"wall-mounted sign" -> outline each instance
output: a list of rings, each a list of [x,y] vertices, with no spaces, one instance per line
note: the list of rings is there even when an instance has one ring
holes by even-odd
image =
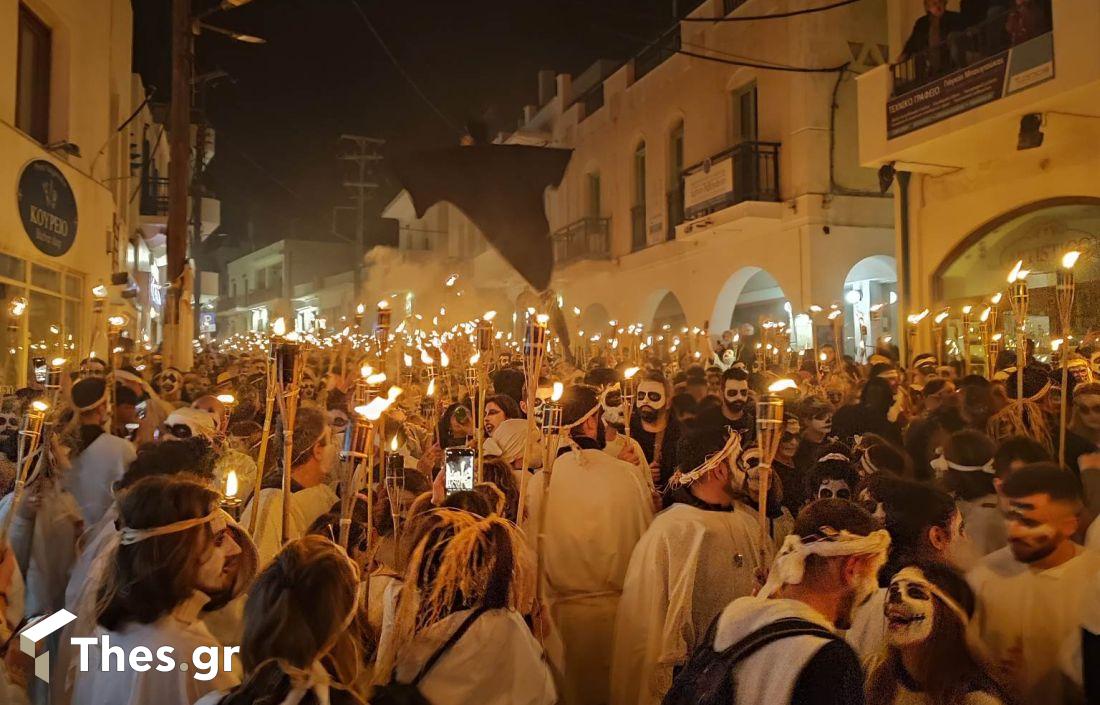
[[[730,202],[733,196],[734,185],[733,172],[733,160],[727,157],[713,164],[709,163],[701,169],[686,175],[684,179],[684,202],[685,218],[690,220],[718,207],[722,207]]]
[[[45,254],[56,257],[65,254],[74,243],[77,231],[77,209],[75,196],[69,184],[59,169],[50,162],[43,160],[35,160],[27,164],[20,175],[17,194],[19,212],[25,230],[34,245]]]

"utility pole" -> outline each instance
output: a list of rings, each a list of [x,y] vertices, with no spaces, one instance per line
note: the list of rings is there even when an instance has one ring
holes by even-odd
[[[356,253],[354,273],[354,296],[357,302],[362,293],[362,261],[365,250],[365,206],[369,195],[379,188],[379,183],[366,181],[369,172],[373,171],[369,166],[384,159],[377,149],[386,142],[381,139],[357,135],[343,134],[340,141],[346,144],[347,150],[338,158],[356,165],[356,178],[352,180],[345,180],[343,185],[353,190],[355,195],[356,227]]]
[[[190,179],[190,136],[191,80],[193,72],[193,46],[191,0],[172,0],[172,84],[169,129],[170,160],[169,167],[169,203],[166,239],[167,279],[169,285],[164,313],[164,335],[162,352],[166,366],[179,364],[180,352],[183,348],[180,313],[188,241],[187,202]]]

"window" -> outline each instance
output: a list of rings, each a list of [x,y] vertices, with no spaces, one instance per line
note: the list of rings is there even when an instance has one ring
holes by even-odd
[[[732,144],[736,145],[745,142],[754,142],[758,140],[757,119],[757,84],[753,82],[736,90],[732,94]]]
[[[20,5],[19,12],[17,67],[16,127],[42,143],[49,142],[49,112],[51,56],[51,31],[40,19],[24,6]]]
[[[587,176],[587,198],[586,211],[589,217],[599,218],[602,212],[601,201],[601,187],[600,174],[597,172],[590,172]]]
[[[636,250],[645,247],[646,242],[646,145],[642,140],[635,150],[633,167],[634,173],[634,183],[633,206],[631,210],[632,236],[632,248]]]
[[[667,203],[668,225],[668,239],[674,238],[676,226],[683,222],[684,218],[683,197],[684,139],[684,126],[681,120],[672,129],[669,136]]]
[[[280,262],[269,267],[267,271],[267,281],[269,287],[281,288],[282,284],[282,265]]]

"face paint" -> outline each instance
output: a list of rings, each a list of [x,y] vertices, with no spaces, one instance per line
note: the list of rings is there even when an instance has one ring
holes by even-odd
[[[635,402],[639,415],[644,422],[651,423],[656,422],[665,408],[667,402],[664,384],[650,380],[644,380],[639,383],[636,393]]]
[[[825,414],[818,414],[811,420],[809,426],[816,434],[826,435],[831,432],[833,417],[831,413],[826,412]]]
[[[864,488],[859,494],[858,503],[874,517],[878,521],[881,523],[885,522],[886,514],[884,504],[873,497],[869,488]]]
[[[848,500],[851,499],[851,489],[846,481],[833,478],[826,478],[820,483],[817,493],[817,498],[822,499],[828,499],[835,498]]]
[[[723,403],[731,412],[739,414],[745,411],[749,398],[749,389],[748,382],[743,380],[730,379],[725,382],[723,393]]]
[[[1074,406],[1077,417],[1086,428],[1096,431],[1100,429],[1100,396],[1088,394],[1074,398]]]
[[[931,586],[923,577],[919,570],[911,568],[894,577],[890,585],[884,610],[887,640],[890,645],[897,647],[910,646],[924,642],[930,635],[934,625],[935,611]]]
[[[505,413],[497,404],[490,402],[485,405],[485,417],[484,417],[486,432],[491,434],[496,427],[505,420]]]
[[[599,401],[602,411],[602,416],[605,422],[619,430],[624,430],[625,420],[622,395],[618,385],[613,385],[604,389],[600,394]]]
[[[722,361],[724,365],[728,368],[732,366],[736,361],[736,353],[732,349],[728,349],[722,353]]]
[[[212,537],[210,545],[198,569],[196,577],[197,589],[208,594],[214,594],[228,589],[235,578],[234,574],[236,567],[232,558],[240,554],[241,550],[232,533],[227,527],[224,517],[217,517],[210,522],[209,526]]]

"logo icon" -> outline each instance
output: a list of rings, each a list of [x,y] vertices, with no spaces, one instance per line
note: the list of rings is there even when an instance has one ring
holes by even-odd
[[[63,609],[29,625],[19,633],[21,651],[34,659],[34,668],[35,676],[44,682],[49,683],[50,666],[49,661],[49,653],[45,643],[47,637],[78,618],[68,610]]]
[[[52,211],[55,210],[59,199],[59,194],[55,185],[52,181],[44,182],[42,186],[44,198],[48,209]]]

